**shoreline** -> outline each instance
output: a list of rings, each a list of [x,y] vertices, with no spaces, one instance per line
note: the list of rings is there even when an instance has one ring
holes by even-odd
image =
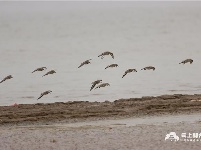
[[[176,94],[173,95],[166,95],[137,98],[122,99],[116,100],[113,102],[106,101],[104,102],[92,102],[84,101],[62,102],[48,103],[26,104],[20,104],[16,106],[0,106],[0,126],[9,125],[28,125],[32,124],[38,125],[58,123],[68,123],[89,121],[96,120],[115,119],[119,119],[132,117],[153,116],[167,115],[178,114],[182,114],[201,113],[201,94],[188,95]]]
[[[78,101],[65,103],[61,102],[45,104],[26,104],[14,106],[0,106],[0,131],[1,135],[0,139],[0,148],[7,150],[13,149],[20,150],[34,150],[38,149],[42,150],[53,149],[66,149],[66,148],[74,150],[81,149],[93,150],[94,149],[122,149],[129,150],[135,148],[136,150],[147,149],[162,149],[166,150],[173,149],[180,150],[199,149],[201,140],[194,142],[185,142],[181,137],[182,133],[200,133],[200,129],[201,121],[200,117],[201,109],[201,95],[184,95],[179,94],[175,95],[165,95],[154,97],[147,97],[126,99],[122,99],[111,102],[94,102]],[[167,134],[172,132],[175,132],[180,138],[180,140],[176,142],[175,141],[165,140]]]

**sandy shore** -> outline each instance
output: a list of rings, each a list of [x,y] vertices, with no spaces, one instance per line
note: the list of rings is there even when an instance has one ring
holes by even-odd
[[[171,149],[180,150],[180,149],[185,150],[200,150],[201,141],[194,142],[174,141],[165,141],[166,134],[172,132],[176,132],[177,136],[181,136],[181,133],[201,133],[201,123],[200,114],[192,114],[190,115],[164,115],[160,117],[156,116],[149,117],[131,118],[116,120],[107,120],[91,121],[65,124],[41,125],[33,125],[5,127],[0,128],[0,144],[1,150],[56,150],[54,149],[64,150],[123,150],[149,150],[158,149],[167,150]]]
[[[115,150],[148,149],[162,149],[166,150],[173,149],[180,149],[187,150],[191,149],[196,150],[200,149],[201,142],[192,142],[176,141],[178,142],[165,141],[166,133],[175,132],[179,135],[184,132],[189,133],[201,133],[201,121],[200,117],[201,107],[201,95],[162,95],[164,96],[152,97],[147,97],[126,99],[122,99],[111,102],[106,101],[101,103],[97,102],[75,102],[44,104],[30,104],[14,106],[0,106],[0,144],[1,150],[52,150],[56,149],[63,150],[104,150]]]
[[[77,101],[64,103],[62,102],[43,104],[25,104],[14,106],[0,106],[0,125],[16,125],[39,124],[49,124],[57,122],[64,122],[66,123],[83,121],[90,120],[114,119],[130,117],[148,116],[153,115],[171,114],[186,113],[186,114],[190,113],[201,112],[201,95],[184,95],[178,94],[176,95],[164,95],[156,97],[146,97],[138,98],[122,99],[111,102],[107,101],[103,102],[97,102]]]

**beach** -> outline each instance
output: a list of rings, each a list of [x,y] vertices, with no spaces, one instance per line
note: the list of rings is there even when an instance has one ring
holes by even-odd
[[[103,102],[74,101],[70,101],[65,103],[64,102],[48,103],[26,104],[22,104],[15,106],[0,106],[0,115],[1,125],[8,124],[30,124],[37,123],[41,124],[49,122],[49,123],[62,122],[68,122],[66,123],[80,121],[88,119],[93,120],[106,119],[111,118],[132,117],[167,114],[188,113],[201,112],[201,95],[197,94],[193,95],[188,95],[176,94],[174,95],[164,95],[156,97],[149,97],[135,98],[115,100],[114,102],[107,101]]]
[[[36,104],[26,104],[14,106],[0,106],[0,135],[1,133],[0,147],[4,150],[8,150],[13,149],[17,150],[30,149],[40,149],[44,150],[55,149],[67,149],[71,150],[82,149],[105,149],[110,150],[115,149],[164,149],[164,150],[173,148],[176,149],[199,149],[200,142],[189,142],[179,141],[175,142],[171,141],[165,141],[166,134],[170,132],[175,132],[180,135],[183,132],[200,132],[201,118],[200,120],[201,104],[201,95],[185,95],[178,94],[174,95],[164,95],[156,97],[147,97],[126,99],[122,99],[111,102],[94,102],[78,101],[63,103],[64,102],[44,104],[40,103]]]
[[[0,150],[125,150],[167,150],[172,149],[181,150],[199,150],[201,141],[201,121],[200,117],[201,109],[201,89],[200,82],[201,46],[200,42],[201,36],[201,2],[115,2],[109,1],[107,2],[0,2],[0,68],[1,72],[0,77]],[[129,69],[136,71],[123,76]],[[103,82],[96,85],[93,83],[98,80]],[[111,55],[100,56],[109,51]],[[119,67],[106,68],[112,64]],[[185,64],[186,60],[191,60]]]

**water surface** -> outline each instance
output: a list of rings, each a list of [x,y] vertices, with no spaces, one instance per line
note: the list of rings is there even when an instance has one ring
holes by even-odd
[[[0,87],[0,105],[9,105],[15,103],[35,103],[40,102],[45,103],[50,102],[79,100],[98,101],[113,100],[124,98],[147,96],[154,96],[164,94],[193,94],[200,93],[201,87],[200,82],[201,70],[200,66],[201,62],[201,2],[31,2],[27,3],[23,2],[0,2],[0,75],[0,80],[11,73],[14,78],[1,84]],[[91,82],[100,79],[111,84],[111,86],[106,88],[95,90],[90,92]],[[36,67],[46,66],[48,70],[55,69],[57,73],[46,77],[42,77],[46,72],[31,73]],[[115,58],[114,60],[107,56],[102,60],[96,56],[105,51],[113,51]],[[187,58],[192,58],[195,62],[191,65],[179,65],[179,62]],[[139,71],[128,75],[122,79],[123,72],[129,68],[135,68]],[[52,90],[53,93],[37,101],[40,93],[47,90]],[[80,63],[90,58],[92,59],[92,64],[78,69]],[[156,67],[156,71],[140,71],[141,68],[151,65]],[[118,63],[120,67],[106,70],[103,68],[112,63]]]

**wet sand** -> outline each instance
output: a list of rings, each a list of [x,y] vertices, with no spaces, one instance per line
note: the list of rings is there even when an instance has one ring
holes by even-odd
[[[176,95],[166,95],[155,97],[148,97],[124,99],[117,100],[113,102],[106,101],[104,102],[94,102],[78,101],[63,103],[64,102],[45,104],[26,104],[14,106],[0,106],[0,146],[2,150],[28,150],[26,149],[35,150],[51,150],[55,149],[66,150],[80,150],[105,149],[110,150],[123,149],[127,150],[136,149],[181,149],[185,150],[192,149],[199,150],[201,142],[186,142],[182,141],[174,142],[164,140],[166,133],[175,132],[179,135],[184,132],[194,132],[201,133],[201,121],[200,117],[201,107],[201,95],[184,95],[178,94]]]
[[[111,102],[107,101],[103,102],[89,102],[85,101],[61,102],[42,104],[44,103],[32,104],[23,104],[15,106],[0,106],[0,125],[17,125],[40,124],[65,123],[77,122],[89,120],[117,119],[129,117],[135,117],[156,115],[185,113],[187,114],[192,113],[201,112],[201,95],[185,95],[178,94],[174,95],[164,95],[156,97],[146,97],[138,98],[122,99]]]
[[[192,114],[190,115],[166,115],[159,117],[156,116],[124,119],[116,120],[110,120],[92,121],[73,123],[67,124],[39,125],[14,126],[10,127],[5,127],[0,128],[0,146],[2,150],[48,150],[52,150],[56,149],[63,150],[109,150],[134,150],[149,150],[158,149],[167,150],[171,149],[180,150],[180,149],[187,150],[191,149],[194,150],[199,150],[200,148],[201,141],[193,142],[175,141],[165,141],[165,137],[167,133],[174,132],[179,136],[183,133],[200,133],[200,129],[201,123],[200,114]]]

